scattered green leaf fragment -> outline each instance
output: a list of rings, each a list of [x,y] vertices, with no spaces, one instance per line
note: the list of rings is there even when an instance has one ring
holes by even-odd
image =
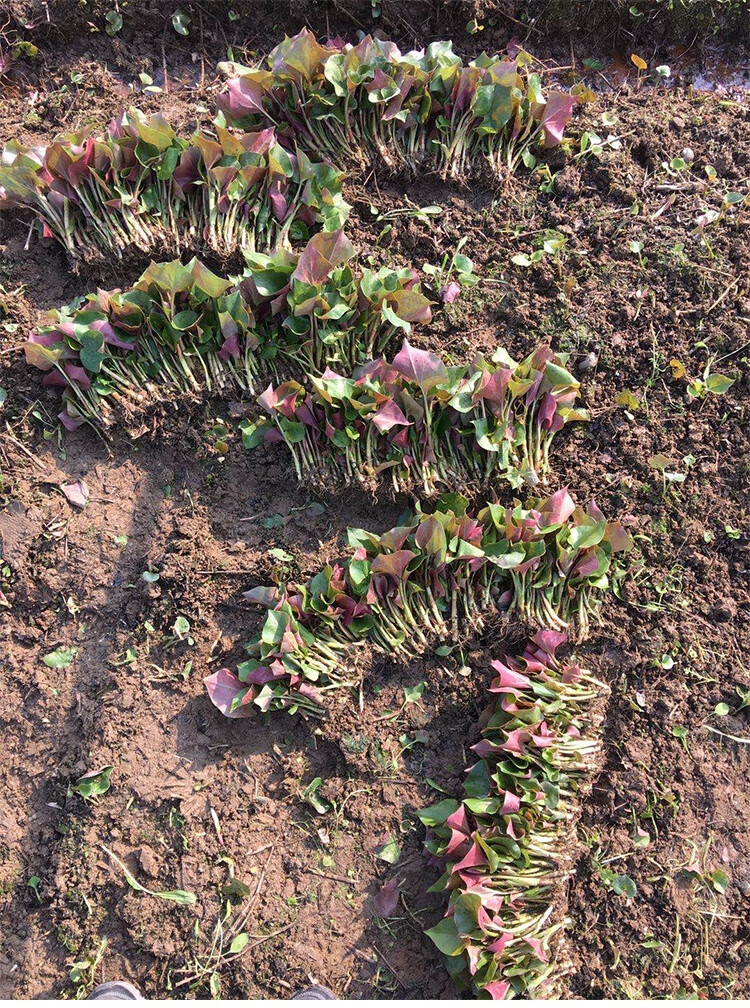
[[[175,890],[159,892],[153,891],[140,884],[123,862],[110,850],[104,844],[99,845],[105,852],[122,870],[129,886],[136,891],[140,892],[182,905],[194,905],[197,901],[197,896],[191,892],[180,890]]]
[[[243,932],[236,936],[231,943],[229,950],[230,954],[239,954],[245,949],[251,939],[248,934]]]
[[[113,37],[122,29],[123,23],[123,19],[120,13],[115,10],[110,10],[105,15],[105,22],[106,20],[105,30],[107,34]]]
[[[411,687],[404,687],[404,706],[410,703],[417,703],[422,697],[426,687],[426,682],[423,681]]]
[[[188,26],[190,22],[190,18],[186,13],[179,9],[172,14],[172,24],[175,31],[182,36],[187,36],[189,32]]]
[[[316,777],[302,793],[303,799],[319,814],[325,814],[330,810],[331,806],[329,802],[322,796],[318,793],[324,782],[321,777]]]
[[[676,738],[680,740],[686,753],[690,754],[690,752],[687,740],[688,730],[683,726],[677,725],[672,728],[672,735]]]
[[[145,570],[141,575],[142,580],[148,583],[154,583],[159,580],[159,573],[151,570]]]
[[[38,875],[34,875],[29,878],[27,882],[27,886],[32,889],[38,902],[41,902],[41,898],[38,889],[41,883],[41,879]]]
[[[399,860],[401,852],[400,846],[394,837],[389,833],[386,840],[382,845],[375,849],[374,853],[377,858],[389,864],[394,864]]]
[[[128,544],[128,539],[127,535],[122,534],[114,536],[113,540],[114,544],[123,547]]]
[[[714,713],[716,716],[723,717],[728,715],[730,711],[729,705],[723,702],[721,702],[716,705],[714,709]]]
[[[71,664],[78,652],[77,647],[66,647],[62,646],[44,656],[42,660],[47,667],[54,669],[61,669],[66,667]]]
[[[266,529],[272,529],[285,525],[285,518],[280,514],[276,514],[259,519],[259,524]]]
[[[721,894],[725,894],[728,886],[728,876],[722,869],[716,869],[708,876],[715,891]]]
[[[628,876],[624,874],[615,874],[611,881],[611,887],[613,892],[618,895],[624,895],[630,898],[636,897],[637,889],[635,882]]]

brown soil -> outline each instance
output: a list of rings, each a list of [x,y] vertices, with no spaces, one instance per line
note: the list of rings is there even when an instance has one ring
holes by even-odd
[[[223,997],[285,997],[313,976],[347,997],[451,998],[456,992],[423,929],[439,919],[443,899],[425,892],[437,875],[424,861],[415,810],[459,789],[493,658],[523,636],[498,624],[446,660],[433,655],[408,664],[364,655],[362,701],[343,691],[322,728],[281,717],[229,722],[210,706],[200,682],[205,673],[237,659],[260,618],[241,592],[266,580],[275,562],[305,575],[342,550],[346,525],[388,528],[409,501],[373,501],[356,492],[316,500],[297,486],[281,450],[249,456],[234,441],[222,462],[207,431],[228,404],[184,405],[107,445],[85,431],[57,436],[55,398],[24,365],[17,346],[40,312],[100,286],[127,285],[146,262],[87,267],[74,276],[59,250],[28,239],[26,222],[0,215],[3,424],[0,526],[4,559],[0,683],[0,911],[0,997],[41,998],[85,991],[67,972],[106,944],[95,980],[126,976],[152,997],[208,996],[208,972],[198,984],[184,981],[206,969],[224,887],[239,879],[235,916],[248,911],[249,948],[218,970]],[[748,275],[747,210],[726,212],[702,246],[693,225],[704,206],[720,208],[723,192],[744,190],[749,166],[746,113],[737,103],[684,88],[636,90],[632,82],[599,98],[573,126],[621,134],[623,150],[578,160],[554,154],[551,192],[530,175],[461,187],[430,179],[390,179],[378,171],[349,184],[357,243],[382,259],[438,262],[465,234],[482,283],[442,313],[420,342],[458,356],[502,342],[519,355],[541,339],[572,353],[593,419],[556,443],[553,480],[628,522],[638,544],[619,600],[613,598],[579,657],[612,685],[604,772],[584,808],[580,860],[569,894],[570,997],[749,997],[750,817],[748,746],[750,726],[734,687],[748,688]],[[212,66],[244,39],[259,52],[301,23],[296,9],[252,21],[195,17],[189,39],[177,39],[171,27],[69,36],[56,20],[37,61],[20,60],[1,81],[2,137],[38,140],[108,118],[130,99],[127,86],[142,69],[166,86],[164,93],[137,96],[138,103],[191,125],[211,103]],[[438,202],[446,211],[434,226],[401,219],[381,247],[367,206],[395,207],[406,193],[419,206]],[[668,363],[674,358],[699,377],[710,354],[735,383],[726,394],[689,402]],[[526,270],[509,262],[551,227],[569,238],[561,258]],[[185,908],[133,891],[101,847],[111,849],[150,890],[192,890],[198,903]],[[68,790],[79,776],[112,765],[112,790],[90,804]],[[664,163],[689,146],[696,170],[671,203]],[[377,919],[371,899],[384,880],[398,878],[403,901],[391,920]],[[85,510],[73,509],[56,488],[83,477],[91,492]],[[402,688],[426,681],[423,702],[385,721],[382,711],[401,707]],[[317,816],[301,794],[317,776],[333,810]],[[607,868],[627,873],[638,888],[632,900],[605,886]],[[40,659],[61,645],[78,649],[70,666],[53,671]],[[194,643],[169,644],[170,629],[178,615],[189,619]],[[686,479],[665,483],[648,461],[659,453]],[[373,854],[389,833],[402,847],[393,867]],[[469,49],[503,43],[489,31],[486,38],[457,37]],[[718,178],[705,193],[703,165],[714,165]],[[402,754],[401,736],[417,731],[421,740]],[[634,845],[636,824],[650,836],[648,846]],[[352,31],[334,9],[329,28]],[[625,409],[616,399],[625,390],[638,402]],[[145,569],[161,572],[153,585],[140,579]],[[602,113],[617,115],[617,126],[601,126]],[[441,31],[433,18],[418,39]],[[628,246],[643,241],[643,263]],[[324,10],[312,28],[328,29]]]

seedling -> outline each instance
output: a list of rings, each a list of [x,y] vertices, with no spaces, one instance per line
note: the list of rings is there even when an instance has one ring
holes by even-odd
[[[341,194],[342,174],[327,164],[314,164],[307,157],[293,158],[276,140],[274,128],[238,137],[215,123],[213,133],[199,130],[189,138],[179,136],[162,114],[147,115],[135,107],[122,114],[102,136],[70,135],[41,149],[12,141],[5,148],[0,169],[0,185],[7,205],[29,207],[37,216],[43,236],[55,238],[73,259],[92,255],[95,249],[102,258],[121,257],[130,246],[144,251],[189,248],[198,236],[210,249],[227,254],[241,248],[258,251],[290,246],[292,237],[304,240],[316,228],[334,230],[343,224],[350,211]],[[122,25],[122,18],[112,10],[106,17],[114,35]],[[139,76],[147,91],[160,91],[146,73]],[[177,24],[186,27],[187,16],[176,12]]]
[[[301,792],[300,797],[316,811],[320,816],[331,810],[331,803],[318,793],[323,786],[323,778],[317,777]]]
[[[243,443],[250,448],[282,438],[291,453],[298,478],[329,490],[332,485],[358,483],[373,492],[387,479],[398,492],[419,486],[425,495],[434,495],[444,485],[464,492],[502,476],[513,488],[541,483],[547,473],[550,446],[555,434],[568,422],[587,419],[587,413],[575,406],[580,382],[566,369],[567,355],[555,355],[543,346],[517,364],[504,349],[498,349],[489,361],[477,356],[469,367],[450,367],[443,359],[414,346],[405,338],[401,350],[390,363],[384,357],[368,363],[351,379],[329,371],[322,377],[308,376],[308,386],[292,381],[267,389],[257,400],[270,416],[243,427]]]
[[[331,160],[335,165],[361,164],[379,157],[390,169],[433,167],[446,177],[465,177],[475,160],[486,159],[496,173],[515,169],[528,151],[559,145],[577,100],[585,100],[585,92],[544,91],[541,76],[532,69],[535,60],[522,50],[511,59],[483,55],[466,65],[453,51],[451,42],[433,42],[417,60],[413,54],[402,54],[393,42],[368,35],[355,46],[332,41],[322,46],[306,28],[284,41],[268,55],[268,69],[244,67],[232,62],[219,66],[229,77],[226,89],[216,100],[227,122],[243,129],[257,129],[277,124],[294,130],[297,141],[309,154]],[[319,108],[327,108],[330,114],[321,119]]]
[[[575,622],[582,638],[596,616],[617,555],[633,546],[630,537],[618,523],[609,523],[592,501],[586,510],[577,506],[565,489],[545,499],[534,498],[507,508],[491,503],[475,516],[468,512],[468,500],[452,493],[439,500],[433,515],[419,510],[397,527],[381,535],[360,529],[348,530],[352,555],[344,562],[328,565],[305,584],[290,583],[252,588],[244,597],[269,608],[261,633],[246,646],[251,659],[241,664],[237,675],[224,668],[205,679],[211,701],[228,716],[249,716],[253,704],[263,711],[286,710],[318,716],[322,713],[325,691],[348,683],[341,659],[352,646],[366,640],[385,653],[413,655],[427,649],[435,637],[457,637],[460,626],[481,626],[485,613],[500,609],[542,625],[565,629]]]
[[[110,790],[110,777],[113,767],[107,766],[99,770],[87,772],[74,783],[68,787],[68,797],[76,794],[88,801],[93,801]]]
[[[687,399],[702,399],[709,395],[723,396],[734,383],[734,379],[721,374],[710,372],[714,362],[713,358],[708,359],[700,377],[691,378],[688,374],[684,365],[677,358],[672,358],[669,363],[672,370],[672,375],[675,380],[684,380],[687,384],[686,393]]]
[[[553,972],[549,962],[551,941],[561,925],[562,908],[555,907],[555,896],[573,871],[563,854],[575,838],[571,826],[576,807],[575,793],[595,766],[600,746],[592,711],[609,688],[578,667],[567,666],[556,657],[556,649],[566,640],[563,633],[542,630],[529,641],[521,658],[492,663],[497,675],[490,687],[493,701],[479,743],[471,748],[478,758],[465,777],[463,801],[447,798],[417,814],[428,830],[427,851],[445,864],[445,872],[430,890],[449,892],[447,917],[426,933],[449,960],[450,973],[464,986],[472,985],[476,994],[497,1000],[532,991]],[[626,876],[611,872],[612,891],[634,896],[635,884]]]
[[[475,274],[473,261],[461,252],[468,240],[468,236],[464,236],[458,243],[454,253],[446,253],[439,267],[425,262],[422,267],[422,271],[431,278],[438,297],[443,303],[451,303],[456,300],[461,291],[474,286],[480,281]]]
[[[632,253],[638,257],[639,266],[644,269],[646,265],[646,259],[643,254],[644,250],[644,242],[636,240],[631,240],[629,243],[629,248]]]
[[[178,616],[175,620],[172,629],[172,634],[164,638],[163,645],[165,649],[169,649],[180,643],[184,643],[191,647],[195,642],[190,632],[191,628],[189,620],[183,616]]]
[[[69,974],[70,982],[76,986],[75,1000],[85,999],[85,995],[94,985],[96,971],[101,963],[108,944],[107,939],[102,939],[96,950],[90,953],[82,960],[72,964]]]
[[[43,664],[52,669],[61,669],[65,668],[73,662],[79,650],[73,646],[67,647],[62,646],[42,657]]]

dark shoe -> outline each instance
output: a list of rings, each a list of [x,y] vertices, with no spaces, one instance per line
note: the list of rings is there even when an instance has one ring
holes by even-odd
[[[86,1000],[144,1000],[143,996],[135,986],[125,981],[119,980],[105,982],[99,985],[93,990]]]
[[[337,1000],[336,996],[326,987],[321,985],[314,985],[295,993],[290,1000]]]

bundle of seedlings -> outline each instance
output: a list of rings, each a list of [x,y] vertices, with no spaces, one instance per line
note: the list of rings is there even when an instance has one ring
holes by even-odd
[[[432,302],[421,292],[420,274],[412,268],[356,268],[353,262],[354,248],[342,231],[318,233],[299,256],[284,249],[272,255],[246,254],[246,267],[241,284],[242,294],[258,315],[278,330],[276,343],[296,366],[286,373],[299,375],[302,370],[321,374],[328,366],[350,371],[384,352],[397,333],[410,335],[413,325],[430,323]]]
[[[537,485],[549,470],[549,449],[555,433],[569,421],[588,419],[585,411],[574,408],[580,384],[566,369],[567,355],[557,355],[543,345],[518,364],[504,349],[498,349],[488,361],[478,355],[469,366],[449,367],[440,357],[414,347],[406,339],[391,365],[382,358],[365,365],[346,378],[328,369],[321,377],[309,376],[307,388],[294,380],[268,389],[257,400],[271,416],[242,426],[243,441],[248,448],[281,437],[290,450],[298,479],[324,490],[355,483],[374,493],[385,479],[396,491],[417,490],[429,497],[446,487],[470,494],[500,478],[514,487]]]
[[[555,654],[567,635],[544,629],[531,638],[521,658],[491,663],[497,674],[488,690],[495,697],[481,717],[481,740],[471,748],[478,759],[467,771],[462,802],[446,799],[418,815],[428,828],[427,849],[444,873],[429,891],[450,893],[445,919],[426,932],[447,958],[448,969],[461,989],[472,987],[475,994],[497,1000],[528,995],[543,988],[546,996],[554,996],[555,982],[565,971],[559,934],[564,924],[565,884],[573,873],[576,850],[575,825],[582,795],[589,789],[600,764],[602,701],[610,689],[578,665],[561,661]]]
[[[34,148],[12,142],[4,148],[0,170],[0,206],[29,207],[39,220],[43,236],[56,239],[74,259],[122,255],[130,246],[145,251],[209,248],[224,254],[238,249],[263,250],[289,245],[292,239],[304,242],[316,228],[335,230],[343,225],[350,209],[341,196],[342,175],[328,164],[312,163],[304,153],[291,154],[277,142],[273,128],[236,135],[216,123],[211,133],[198,130],[190,139],[181,138],[159,113],[149,116],[133,108],[114,121],[101,138],[82,133],[65,136],[46,147]]]
[[[251,130],[270,125],[310,153],[342,166],[348,163],[367,164],[377,155],[391,169],[430,167],[449,177],[465,177],[477,162],[488,163],[496,174],[514,171],[520,162],[533,167],[535,149],[559,145],[576,101],[585,97],[585,89],[545,92],[533,58],[520,48],[502,57],[483,54],[467,64],[454,52],[450,41],[432,42],[427,49],[402,53],[393,42],[367,35],[356,46],[334,38],[322,46],[306,28],[297,35],[283,40],[268,56],[268,69],[225,63],[219,67],[229,78],[226,89],[216,100],[225,121]]]
[[[353,249],[341,231],[317,233],[299,254],[280,251],[273,257],[248,254],[249,265],[244,275],[230,280],[218,277],[199,261],[151,264],[130,291],[99,291],[51,313],[25,344],[26,362],[45,371],[44,384],[62,387],[65,407],[58,417],[68,430],[86,422],[103,429],[120,417],[127,421],[150,406],[184,395],[196,397],[224,391],[253,393],[270,377],[279,378],[346,357],[365,334],[375,344],[387,343],[397,329],[410,328],[410,319],[430,319],[429,301],[419,293],[411,272],[384,269],[357,274],[346,262]]]
[[[366,642],[388,654],[415,655],[437,638],[457,638],[481,627],[488,612],[513,613],[541,627],[575,625],[579,637],[587,632],[590,617],[599,609],[615,554],[630,547],[630,539],[618,523],[608,523],[592,501],[586,510],[576,506],[565,489],[543,500],[534,499],[508,508],[492,504],[472,517],[466,499],[455,493],[438,500],[434,513],[424,513],[419,506],[402,524],[380,535],[360,529],[348,529],[348,543],[353,553],[345,560],[327,566],[306,582],[257,587],[246,593],[246,598],[269,609],[262,631],[246,645],[250,659],[240,665],[236,674],[225,668],[205,679],[211,701],[229,717],[249,716],[253,707],[321,715],[326,692],[346,684],[345,650]]]

